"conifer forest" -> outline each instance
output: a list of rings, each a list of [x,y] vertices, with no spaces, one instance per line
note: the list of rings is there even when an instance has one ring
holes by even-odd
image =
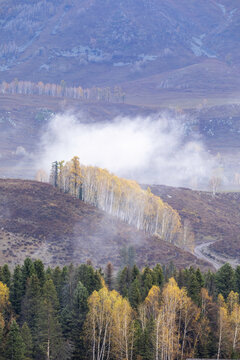
[[[95,269],[90,262],[76,267],[72,265],[52,268],[44,266],[41,260],[26,258],[22,266],[18,265],[11,271],[6,264],[0,268],[0,360],[16,359],[21,360],[30,359],[121,360],[166,360],[180,360],[193,357],[206,358],[238,358],[240,353],[240,306],[239,302],[240,284],[240,265],[234,270],[229,264],[225,264],[215,273],[209,271],[204,273],[193,267],[177,271],[172,263],[162,267],[158,264],[152,269],[147,266],[141,270],[135,265],[128,265],[115,272],[112,264],[108,263],[105,269]]]

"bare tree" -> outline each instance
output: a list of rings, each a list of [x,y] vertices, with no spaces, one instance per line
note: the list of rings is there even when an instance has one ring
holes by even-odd
[[[220,177],[218,176],[212,176],[210,180],[210,185],[213,197],[215,197],[216,193],[221,185],[222,181]]]

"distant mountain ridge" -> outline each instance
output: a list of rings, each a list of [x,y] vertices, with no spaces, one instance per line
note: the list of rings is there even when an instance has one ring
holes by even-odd
[[[46,1],[0,0],[0,29],[1,33],[0,52],[0,69],[1,79],[10,80],[17,76],[20,80],[44,81],[55,82],[63,79],[70,84],[80,83],[84,86],[112,84],[135,79],[177,69],[189,65],[199,63],[207,59],[218,60],[227,64],[230,68],[239,66],[240,60],[239,50],[240,10],[240,3],[236,0],[207,1],[181,0],[145,0],[113,1],[93,0],[89,1],[81,0],[52,0]],[[102,72],[109,70],[107,75]]]

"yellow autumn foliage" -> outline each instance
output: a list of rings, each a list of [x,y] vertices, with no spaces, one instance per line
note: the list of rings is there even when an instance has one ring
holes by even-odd
[[[146,323],[146,318],[154,320],[155,328],[153,341],[155,353],[154,359],[160,360],[170,359],[183,358],[183,354],[190,356],[192,356],[193,343],[194,339],[190,341],[187,334],[198,320],[201,312],[188,296],[185,288],[180,289],[177,284],[174,278],[170,278],[168,282],[164,287],[161,294],[160,288],[154,285],[150,290],[143,304],[139,309],[139,319],[142,325],[144,326],[143,322]]]
[[[133,341],[133,328],[132,324],[133,318],[133,311],[128,301],[121,296],[116,290],[110,291],[104,286],[101,290],[93,292],[88,301],[89,311],[85,324],[85,332],[86,336],[92,345],[92,359],[103,359],[110,354],[115,359],[123,360],[124,359],[130,359],[130,355],[132,351]]]
[[[179,234],[181,227],[181,223],[179,214],[159,197],[154,195],[149,188],[144,191],[137,182],[118,177],[104,169],[80,164],[79,158],[75,156],[72,160],[64,165],[60,161],[58,176],[58,185],[63,191],[68,192],[86,202],[99,208],[131,225],[152,235],[154,234],[166,241],[179,244],[180,238]]]
[[[0,329],[3,329],[4,325],[4,321],[3,312],[7,307],[9,304],[9,290],[7,286],[0,281]]]
[[[9,290],[7,286],[8,285],[3,284],[0,280],[0,312],[1,312],[6,308],[9,303]]]

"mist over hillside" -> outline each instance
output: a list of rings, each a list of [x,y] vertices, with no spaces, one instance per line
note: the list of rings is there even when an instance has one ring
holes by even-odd
[[[161,114],[153,114],[147,117],[117,117],[110,122],[90,123],[88,118],[82,114],[74,115],[70,113],[56,115],[51,120],[40,141],[41,158],[35,161],[38,167],[42,168],[49,174],[49,164],[64,159],[69,160],[77,153],[82,164],[96,166],[107,169],[119,176],[132,179],[142,183],[166,184],[175,186],[192,185],[197,180],[201,184],[207,184],[216,166],[216,160],[207,151],[197,135],[187,138],[185,124],[185,116],[165,112]]]

